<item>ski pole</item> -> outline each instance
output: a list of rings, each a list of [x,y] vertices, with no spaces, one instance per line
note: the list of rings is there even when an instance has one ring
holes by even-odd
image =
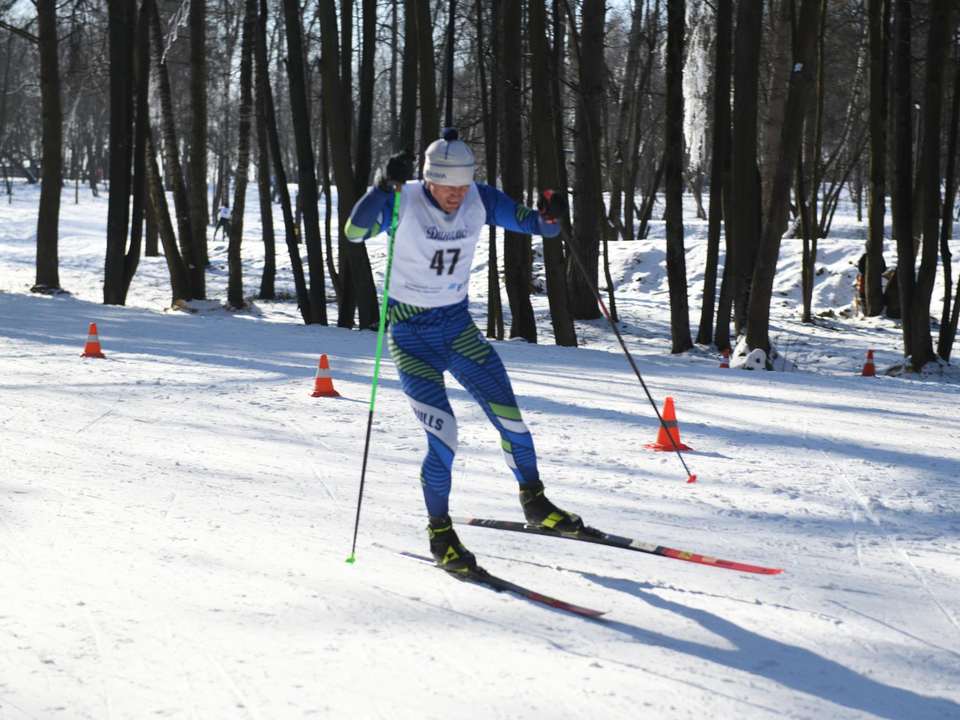
[[[673,436],[669,431],[660,413],[650,392],[643,379],[636,363],[632,357],[620,332],[605,305],[596,284],[592,279],[575,247],[569,234],[561,225],[560,230],[568,251],[581,271],[600,306],[605,317],[613,330],[651,405],[661,425],[666,433],[688,476],[687,483],[694,483],[697,476],[691,473]],[[548,190],[543,192],[548,200],[550,191]]]
[[[367,426],[355,523],[351,554],[345,561],[351,564],[355,563],[355,551],[358,533],[361,506],[365,482],[365,475],[368,459],[376,394],[388,306],[388,298],[393,249],[397,224],[400,198],[400,188],[394,190],[393,208],[384,283],[383,296],[379,321],[375,362]]]

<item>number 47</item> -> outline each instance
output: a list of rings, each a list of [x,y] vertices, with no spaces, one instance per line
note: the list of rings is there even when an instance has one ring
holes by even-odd
[[[444,271],[444,250],[437,250],[433,257],[430,266],[431,269],[435,269],[437,275],[442,275]],[[460,249],[447,249],[445,252],[452,256],[447,274],[452,275],[458,261],[460,253]]]

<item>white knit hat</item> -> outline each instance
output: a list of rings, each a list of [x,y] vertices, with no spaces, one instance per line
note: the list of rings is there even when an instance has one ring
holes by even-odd
[[[449,186],[463,186],[471,184],[474,179],[475,160],[471,150],[463,141],[459,140],[459,135],[455,127],[444,130],[442,139],[433,142],[427,149],[425,155],[423,176],[427,181],[438,185]]]

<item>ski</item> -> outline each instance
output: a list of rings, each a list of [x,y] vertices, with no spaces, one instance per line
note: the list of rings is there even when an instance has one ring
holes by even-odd
[[[783,573],[783,568],[771,568],[717,558],[680,550],[619,536],[608,534],[591,527],[586,527],[577,535],[563,534],[544,527],[530,525],[520,522],[458,517],[452,517],[452,523],[561,538],[593,543],[630,550],[731,570],[767,575]]]
[[[479,566],[468,573],[454,573],[444,572],[458,580],[486,586],[499,592],[509,592],[522,598],[548,606],[555,609],[564,611],[588,618],[599,618],[607,611],[600,611],[580,606],[539,593],[494,575]],[[444,570],[431,558],[406,551],[390,549],[395,553],[405,558],[429,565],[439,570]]]

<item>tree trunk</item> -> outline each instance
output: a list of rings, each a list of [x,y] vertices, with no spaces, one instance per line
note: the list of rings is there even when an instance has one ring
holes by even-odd
[[[294,131],[297,156],[299,201],[304,223],[304,240],[306,245],[310,278],[309,294],[310,298],[311,323],[327,324],[325,277],[319,227],[318,195],[314,156],[310,134],[310,120],[304,74],[303,52],[298,0],[283,0],[288,49],[287,71],[290,89],[291,115]],[[333,1],[325,0],[320,9]],[[349,142],[345,149],[349,153]]]
[[[136,94],[134,164],[132,191],[133,201],[129,249],[124,260],[123,277],[123,294],[124,302],[135,273],[139,265],[145,212],[149,204],[146,181],[146,155],[147,151],[146,134],[149,127],[149,65],[150,61],[149,44],[149,18],[145,8],[141,3],[137,29],[137,42],[133,45],[132,68]],[[156,233],[154,232],[152,249],[156,255]]]
[[[353,16],[354,0],[339,0],[339,12],[337,16],[340,20],[339,44],[342,48],[342,60],[338,54],[338,65],[340,76],[340,85],[344,94],[340,95],[338,100],[340,112],[348,121],[345,126],[344,136],[347,148],[353,148],[353,130],[355,122],[353,100]],[[323,0],[323,2],[332,2],[335,0]],[[320,8],[321,14],[325,8]]]
[[[499,108],[496,83],[488,90],[486,68],[486,55],[487,49],[485,45],[483,7],[481,2],[476,2],[477,64],[481,94],[482,121],[486,156],[486,183],[496,186],[496,174],[498,157],[496,140],[498,129],[497,119]],[[486,336],[500,340],[504,339],[504,324],[499,279],[499,266],[497,248],[497,233],[496,226],[489,226],[487,282],[488,286],[488,302]],[[499,33],[493,32],[490,39],[491,45],[490,54],[495,64],[499,54],[498,41]]]
[[[668,21],[666,57],[665,140],[665,160],[664,167],[666,239],[666,261],[671,311],[671,353],[681,353],[692,348],[690,329],[685,265],[684,232],[682,213],[683,167],[683,56],[685,29],[685,0],[667,0]]]
[[[659,191],[659,187],[663,177],[665,162],[665,153],[660,156],[658,164],[656,168],[647,194],[639,214],[639,220],[640,224],[638,230],[637,237],[644,240],[647,236],[649,231],[649,222],[652,216],[652,208],[656,201],[656,196]]]
[[[430,15],[430,0],[413,0],[415,5],[419,75],[419,82],[422,136],[421,141],[421,151],[440,136],[440,131],[438,115],[439,111],[436,89],[436,68],[433,38],[433,26]]]
[[[258,14],[257,7],[257,0],[245,0],[245,6],[240,58],[240,100],[238,126],[238,160],[233,209],[228,227],[229,234],[228,251],[228,302],[231,307],[239,309],[245,306],[243,290],[241,251],[246,196],[251,150],[253,103],[252,91],[253,77],[253,57]]]
[[[772,188],[769,215],[766,219],[753,275],[747,322],[747,343],[750,349],[763,349],[767,355],[769,368],[772,357],[772,349],[768,337],[770,301],[783,227],[786,220],[787,200],[800,147],[807,100],[816,79],[818,34],[821,0],[804,0],[800,10],[792,63],[793,68],[785,111],[785,119],[781,135],[780,154],[776,171],[772,177]]]
[[[912,174],[912,120],[913,106],[911,94],[912,0],[898,0],[895,4],[896,14],[896,38],[894,44],[894,158],[894,184],[892,196],[894,227],[898,254],[897,275],[902,311],[901,325],[904,344],[904,357],[912,354],[913,314],[909,311],[912,306],[915,282],[915,253],[913,239]]]
[[[546,15],[544,0],[531,0],[529,7],[528,32],[531,55],[531,81],[533,93],[531,109],[531,126],[538,129],[533,135],[536,154],[537,184],[540,189],[556,188],[559,178],[550,109],[550,52],[546,37]],[[545,238],[542,245],[549,306],[556,344],[563,346],[577,346],[576,335],[569,305],[565,262],[561,242]],[[594,263],[594,276],[597,271]]]
[[[373,104],[374,100],[374,62],[377,44],[376,35],[376,0],[363,0],[363,19],[362,23],[363,41],[360,80],[360,109],[359,113],[356,146],[355,187],[356,196],[359,197],[365,192],[370,180],[371,173]]]
[[[641,39],[643,1],[634,0],[631,18],[626,65],[621,89],[615,141],[612,158],[612,185],[610,197],[609,219],[620,233],[624,240],[632,239],[632,226],[628,237],[622,217],[623,208],[627,205],[632,205],[632,197],[623,202],[623,191],[629,166],[629,145],[631,133],[631,117],[635,116],[636,108],[639,98],[636,86],[639,66],[639,54]]]
[[[930,305],[935,281],[939,244],[939,230],[941,205],[940,182],[940,146],[943,94],[945,71],[957,15],[956,2],[940,2],[932,4],[927,43],[927,62],[923,93],[923,116],[921,174],[918,178],[919,192],[922,196],[922,221],[923,239],[920,265],[912,305],[904,307],[904,313],[910,312],[913,316],[912,367],[917,372],[927,363],[935,360],[930,328]]]
[[[503,33],[502,72],[499,77],[503,111],[500,124],[503,129],[501,134],[502,146],[500,154],[502,189],[509,197],[519,200],[523,197],[523,159],[521,115],[521,3],[513,1],[503,5]],[[531,239],[528,235],[504,231],[504,262],[505,284],[511,312],[510,338],[520,337],[531,343],[537,343],[537,332],[530,296],[532,265]]]
[[[741,2],[738,7],[735,44],[734,91],[732,130],[732,146],[737,151],[732,154],[731,173],[732,213],[731,222],[733,233],[725,266],[725,274],[730,271],[733,281],[733,303],[735,331],[739,334],[745,324],[751,289],[751,279],[758,247],[761,221],[761,192],[757,162],[757,112],[759,53],[762,24],[763,2]]]
[[[160,253],[159,234],[159,228],[154,211],[150,193],[150,184],[151,180],[148,153],[150,148],[147,146],[144,155],[144,171],[145,175],[144,190],[144,257],[159,257]]]
[[[41,112],[42,181],[38,214],[37,229],[36,281],[30,291],[42,293],[60,292],[58,252],[58,228],[62,179],[62,119],[59,71],[56,7],[56,0],[38,0],[37,5],[40,75]]]
[[[567,81],[564,75],[566,66],[564,60],[566,52],[565,44],[567,35],[565,31],[564,13],[561,8],[561,2],[568,11],[570,7],[566,0],[553,0],[553,45],[551,49],[551,60],[553,71],[551,77],[551,114],[554,130],[554,144],[558,174],[558,187],[565,192],[570,186],[566,163],[566,151],[567,143],[565,134],[566,124],[564,116],[565,98],[561,91],[567,87]],[[568,233],[571,229],[570,218],[567,214],[559,222]],[[570,19],[572,28],[574,20]],[[571,34],[576,34],[573,29]]]
[[[108,210],[103,295],[105,304],[123,305],[125,301],[124,282],[124,259],[127,243],[131,187],[130,182],[131,161],[133,153],[133,42],[135,6],[126,0],[110,0],[108,4],[109,51],[110,55],[109,87],[110,97],[110,174],[111,184]]]
[[[163,60],[163,35],[156,0],[145,0],[149,5],[151,37],[152,64],[156,72],[161,110],[161,120],[167,165],[170,171],[166,178],[170,184],[173,197],[182,256],[190,274],[191,284],[191,298],[205,298],[203,277],[205,272],[205,266],[199,265],[193,237],[189,206],[183,172],[180,160],[171,87],[167,67]]]
[[[700,321],[696,343],[707,345],[711,343],[715,305],[721,227],[723,216],[723,188],[724,166],[729,159],[730,107],[730,71],[732,23],[733,9],[731,0],[717,0],[716,47],[713,105],[712,152],[708,226],[707,259],[704,273],[703,296]]]
[[[946,361],[949,360],[957,329],[955,318],[957,314],[957,305],[951,315],[952,274],[951,269],[951,253],[949,249],[949,242],[952,236],[954,198],[956,194],[956,160],[958,137],[960,129],[960,71],[955,61],[953,92],[950,118],[944,198],[942,210],[942,222],[940,234],[940,245],[944,279],[944,296],[937,350],[938,355]]]
[[[187,190],[193,241],[195,267],[193,273],[194,290],[199,298],[205,297],[205,269],[209,264],[207,242],[207,229],[209,218],[206,208],[207,174],[207,104],[206,25],[207,19],[206,0],[191,0],[189,14],[190,44],[190,102],[191,108],[189,128],[190,148],[190,159],[187,170],[188,176]]]
[[[576,176],[573,192],[575,222],[573,227],[572,242],[587,271],[587,275],[574,263],[569,263],[567,269],[570,312],[575,319],[596,319],[602,316],[594,292],[598,276],[599,252],[606,216],[603,205],[601,172],[601,108],[604,102],[603,72],[605,67],[603,53],[605,0],[584,0],[582,7],[582,25],[578,56],[579,96],[576,114],[575,150]]]
[[[343,294],[343,289],[339,273],[334,265],[333,253],[332,209],[329,140],[329,132],[326,117],[326,100],[321,93],[321,155],[322,193],[325,198],[324,230],[327,270],[330,276],[338,305]]]
[[[281,149],[267,62],[266,27],[267,21],[267,0],[260,0],[260,7],[256,48],[257,80],[260,85],[264,100],[267,132],[275,178],[275,186],[280,197],[282,211],[284,219],[285,240],[291,263],[299,309],[305,324],[311,324],[313,316],[310,299],[298,246],[298,234],[293,215]]]
[[[865,285],[866,299],[866,314],[870,316],[879,315],[883,309],[882,280],[886,179],[885,167],[887,148],[886,129],[887,125],[884,62],[884,49],[883,0],[868,0],[869,63],[868,72],[869,111],[868,118],[869,140],[869,189],[867,253]]]
[[[404,8],[404,44],[401,74],[400,123],[399,146],[394,151],[405,149],[415,154],[416,144],[417,76],[417,54],[415,0],[403,0]]]
[[[390,148],[394,150],[398,149],[399,139],[399,125],[400,121],[397,90],[398,78],[399,30],[399,8],[400,0],[390,0],[391,16],[390,51],[389,80],[390,131]]]
[[[360,195],[351,161],[346,119],[341,109],[344,95],[350,89],[342,86],[338,69],[341,63],[336,31],[336,15],[333,0],[325,0],[320,4],[321,18],[321,34],[323,62],[322,73],[324,100],[324,110],[328,128],[335,180],[338,190],[338,216],[340,271],[342,290],[339,306],[338,327],[353,327],[355,309],[357,309],[360,329],[370,329],[379,324],[379,310],[376,291],[365,244],[348,242],[343,231],[352,209]]]
[[[772,36],[769,45],[772,56],[770,64],[766,111],[762,116],[760,135],[759,166],[763,180],[761,193],[762,197],[761,206],[764,210],[769,208],[772,175],[775,171],[778,157],[778,143],[784,119],[785,106],[790,76],[791,40],[794,6],[795,0],[776,0],[770,3],[769,17],[772,28]]]
[[[811,113],[807,113],[807,125],[813,124],[812,147],[807,150],[811,157],[810,166],[811,187],[808,204],[803,198],[806,196],[798,196],[798,203],[801,209],[801,224],[806,223],[803,232],[802,258],[801,267],[802,323],[812,323],[812,298],[820,225],[816,220],[822,168],[822,146],[825,82],[825,72],[824,53],[827,5],[825,0],[820,0],[820,15],[817,48],[816,100]],[[799,193],[803,191],[803,145],[797,161],[800,165],[800,174],[797,185]],[[783,226],[780,230],[782,236],[787,227],[789,210],[785,209],[783,216]],[[785,202],[789,202],[789,189],[786,195]]]
[[[146,158],[147,183],[152,215],[155,220],[170,275],[172,296],[171,306],[192,300],[190,280],[187,268],[179,252],[162,182],[151,130],[148,126],[146,134],[147,160]]]
[[[807,201],[806,190],[804,186],[802,151],[797,159],[796,178],[796,196],[799,208],[802,242],[801,289],[803,306],[801,322],[806,323],[813,323],[811,314],[814,271],[814,264],[817,241],[816,237],[812,237],[811,216]]]
[[[262,234],[264,246],[264,264],[258,298],[268,300],[275,300],[276,252],[272,202],[270,160],[266,126],[266,103],[264,95],[264,84],[259,77],[260,70],[258,65],[257,70],[258,77],[254,86],[256,123],[257,159],[257,174]],[[259,9],[255,8],[256,13],[259,33]]]

